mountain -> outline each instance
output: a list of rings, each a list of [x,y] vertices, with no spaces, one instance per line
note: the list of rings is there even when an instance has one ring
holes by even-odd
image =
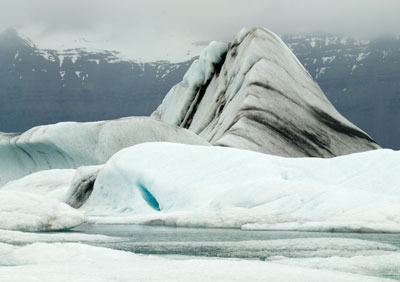
[[[33,42],[21,35],[14,29],[9,29],[0,34],[0,131],[7,132],[23,131],[37,125],[49,124],[64,121],[90,121],[110,119],[135,115],[149,115],[161,101],[167,91],[182,78],[191,62],[173,63],[162,61],[147,63],[142,63],[120,59],[118,53],[110,51],[89,52],[84,49],[73,49],[60,51],[54,50],[45,50],[37,48]]]
[[[335,35],[320,33],[288,36],[284,36],[283,39],[317,82],[332,103],[343,115],[372,136],[382,146],[396,149],[400,149],[400,49],[400,37],[383,37],[372,40],[363,40]]]
[[[172,88],[152,117],[186,128],[196,133],[214,145],[233,147],[287,157],[330,157],[379,148],[375,142],[364,132],[347,120],[335,109],[309,74],[281,39],[273,33],[265,29],[242,29],[230,44],[213,42],[201,53],[200,58],[193,63],[181,82]]]
[[[117,51],[97,51],[93,48],[88,48],[83,41],[68,45],[70,49],[43,49],[38,47],[30,40],[14,29],[9,29],[0,34],[0,132],[17,132],[26,130],[34,126],[62,121],[91,121],[117,118],[134,115],[149,115],[155,110],[171,87],[180,81],[194,59],[179,63],[171,63],[167,61],[144,63],[126,59]],[[316,34],[300,34],[282,37],[324,92],[332,104],[347,118],[366,132],[383,147],[400,149],[400,129],[397,125],[400,120],[400,81],[398,75],[400,68],[400,38],[381,37],[371,41],[323,33]],[[199,42],[195,45],[203,45],[207,42]]]

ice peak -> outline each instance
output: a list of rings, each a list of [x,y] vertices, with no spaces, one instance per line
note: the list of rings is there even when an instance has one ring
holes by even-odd
[[[194,62],[182,81],[169,91],[163,102],[152,116],[188,129],[198,134],[214,145],[229,146],[283,156],[317,156],[328,157],[379,148],[371,138],[338,113],[312,78],[288,47],[276,34],[264,28],[243,28],[229,45],[212,43],[204,50],[198,61]],[[347,144],[352,143],[351,149]],[[218,68],[213,64],[218,63]]]

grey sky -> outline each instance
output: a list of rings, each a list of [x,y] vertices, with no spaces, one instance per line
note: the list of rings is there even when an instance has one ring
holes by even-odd
[[[12,25],[32,31],[34,39],[42,39],[65,36],[90,36],[127,45],[140,44],[144,50],[151,44],[159,45],[174,42],[209,40],[229,41],[242,27],[263,26],[279,34],[324,31],[353,34],[363,36],[374,36],[386,33],[400,34],[400,0],[250,0],[196,0],[67,0],[0,0],[0,30]]]

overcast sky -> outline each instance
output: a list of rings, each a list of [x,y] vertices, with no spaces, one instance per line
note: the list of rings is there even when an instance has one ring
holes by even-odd
[[[71,39],[85,37],[96,42],[99,47],[103,44],[118,44],[143,56],[147,53],[160,53],[162,58],[164,50],[184,52],[193,42],[214,40],[229,41],[243,26],[250,27],[257,26],[266,27],[279,34],[289,34],[305,32],[325,31],[372,37],[388,33],[400,34],[400,0],[245,0],[130,0],[0,0],[0,29],[15,26],[22,29],[36,42],[41,42],[50,46],[66,38]]]

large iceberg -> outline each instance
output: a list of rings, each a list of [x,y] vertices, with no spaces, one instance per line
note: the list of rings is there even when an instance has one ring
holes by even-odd
[[[82,208],[92,221],[107,223],[128,223],[162,224],[178,226],[219,227],[233,227],[251,230],[258,229],[267,230],[359,231],[365,232],[374,231],[400,231],[400,176],[397,172],[400,168],[400,152],[383,149],[327,159],[319,158],[285,158],[232,148],[186,145],[167,143],[146,143],[127,148],[113,156],[99,173],[94,184],[93,193]]]
[[[194,133],[175,126],[146,117],[130,117],[109,121],[91,122],[85,123],[67,122],[33,128],[22,134],[12,134],[0,133],[0,187],[9,181],[17,179],[34,172],[43,170],[67,168],[75,168],[86,165],[96,165],[105,163],[112,155],[121,149],[140,143],[159,141],[206,145],[208,143]]]
[[[380,148],[369,136],[338,113],[309,74],[279,37],[267,29],[242,29],[230,44],[212,42],[201,54],[199,60],[194,62],[182,81],[171,89],[158,109],[151,116],[193,131],[215,145],[234,147],[282,156],[295,157],[309,156],[318,157],[329,157]]]

